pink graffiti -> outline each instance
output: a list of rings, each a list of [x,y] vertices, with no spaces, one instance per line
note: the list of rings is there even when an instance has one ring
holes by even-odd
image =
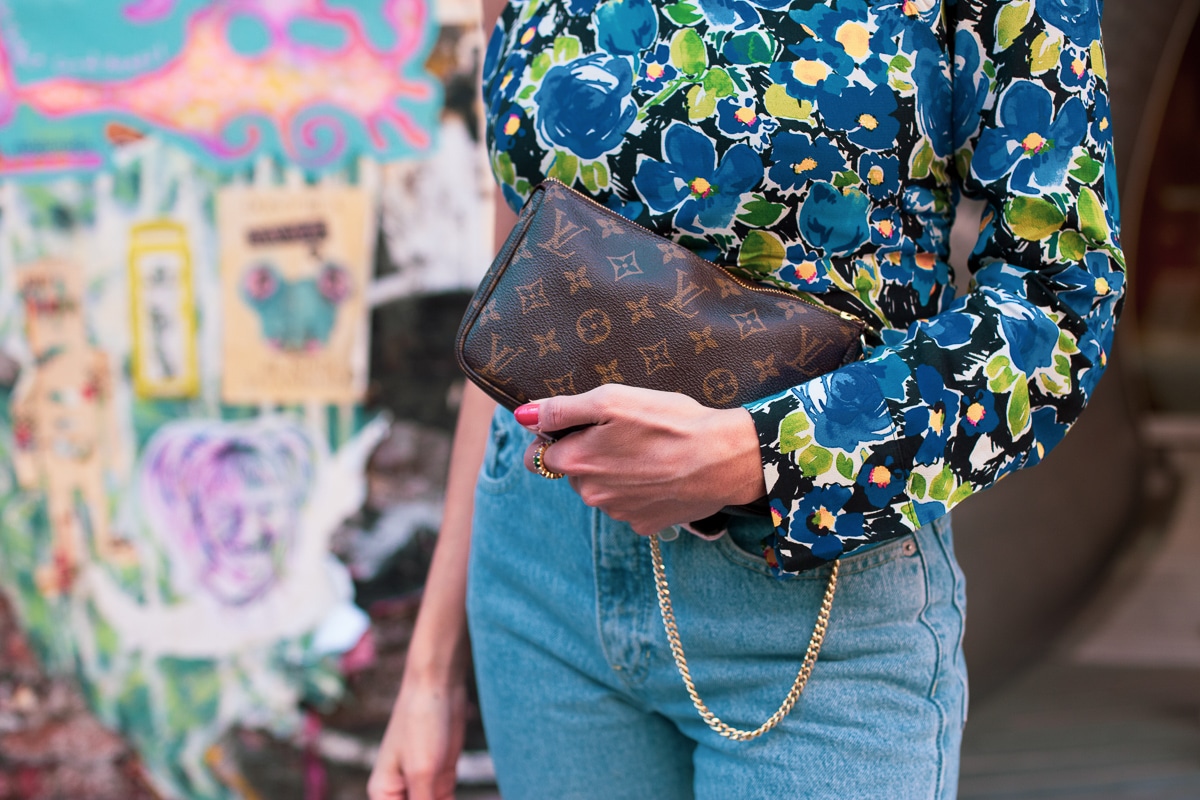
[[[167,550],[175,583],[185,590],[199,588],[224,605],[242,606],[266,594],[284,574],[314,475],[311,443],[303,430],[287,423],[235,423],[183,422],[165,426],[150,440],[143,458],[140,480],[141,503],[152,529]]]
[[[6,54],[0,48],[0,124],[21,104],[55,120],[82,115],[134,116],[151,126],[184,135],[220,159],[238,159],[253,153],[275,129],[288,156],[305,165],[320,166],[344,154],[348,140],[343,114],[362,123],[373,148],[385,153],[394,137],[417,151],[430,147],[430,135],[405,109],[406,102],[429,102],[433,95],[429,83],[405,75],[421,54],[429,11],[427,0],[388,0],[384,13],[396,34],[395,43],[384,52],[371,43],[359,16],[351,10],[331,7],[323,0],[227,0],[198,11],[190,20],[185,49],[161,69],[134,79],[105,81],[58,78],[17,85]],[[236,14],[253,14],[271,34],[271,44],[263,53],[247,57],[228,43],[227,29]],[[346,35],[342,48],[317,49],[289,39],[287,25],[298,17],[337,25]],[[176,0],[138,0],[125,7],[122,15],[133,21],[154,20],[171,11]],[[0,172],[21,166],[0,158]]]

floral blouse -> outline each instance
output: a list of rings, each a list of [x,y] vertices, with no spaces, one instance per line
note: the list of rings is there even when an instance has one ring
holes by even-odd
[[[909,533],[1018,468],[1038,464],[1078,418],[1105,366],[1125,287],[1098,0],[512,0],[492,36],[484,69],[490,159],[507,201],[516,209],[543,176],[552,176],[744,276],[811,294],[822,302],[871,321],[867,358],[752,405],[775,527],[763,550],[780,575],[810,569],[859,547]],[[947,260],[949,234],[960,192],[987,202],[977,245],[970,257],[971,291],[956,297]]]

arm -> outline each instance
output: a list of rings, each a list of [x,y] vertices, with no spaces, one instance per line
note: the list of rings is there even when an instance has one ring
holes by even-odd
[[[496,404],[469,381],[465,387],[454,436],[443,517],[405,667],[400,689],[367,787],[370,800],[425,800],[429,798],[453,798],[456,780],[456,766],[465,733],[466,681],[469,658],[465,604],[468,550],[470,545],[475,480],[483,460],[490,421]],[[494,246],[498,249],[516,220],[515,214],[502,202],[495,202]],[[486,36],[494,26],[507,0],[483,0],[482,24]]]
[[[387,800],[454,797],[456,761],[462,746],[469,652],[465,610],[466,576],[475,479],[483,459],[488,429],[495,403],[469,382],[465,389],[454,438],[443,519],[406,662],[400,688],[368,787],[371,800]]]
[[[947,8],[954,49],[953,113],[940,157],[944,168],[958,175],[962,191],[989,204],[971,262],[973,290],[938,314],[903,331],[888,331],[871,358],[766,400],[751,409],[759,434],[777,525],[775,551],[782,572],[808,569],[863,544],[901,536],[935,519],[1013,470],[1039,463],[1078,418],[1105,367],[1124,290],[1106,86],[1097,4],[1037,0],[1028,4],[1007,4],[990,0],[958,0]]]

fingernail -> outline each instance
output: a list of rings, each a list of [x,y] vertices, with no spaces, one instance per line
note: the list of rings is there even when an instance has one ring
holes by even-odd
[[[539,408],[537,404],[529,403],[517,407],[514,411],[514,415],[518,423],[526,427],[534,427],[538,424],[539,416]]]

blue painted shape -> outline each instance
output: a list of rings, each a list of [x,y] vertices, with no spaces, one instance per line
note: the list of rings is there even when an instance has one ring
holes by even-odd
[[[16,82],[22,84],[58,77],[76,77],[103,80],[127,79],[161,67],[177,56],[185,41],[187,21],[199,9],[207,5],[209,0],[177,0],[166,14],[152,20],[134,21],[122,15],[131,0],[0,0],[0,33]]]
[[[272,42],[270,30],[260,18],[250,13],[239,13],[231,16],[226,29],[226,37],[229,44],[237,53],[250,57],[261,55],[268,50]]]
[[[339,50],[345,47],[349,39],[348,33],[342,24],[318,19],[306,16],[298,16],[289,22],[287,29],[288,34],[294,43],[313,47],[320,50],[333,51]]]
[[[393,22],[384,13],[388,0],[326,0],[326,5],[332,9],[340,8],[350,10],[357,15],[364,34],[374,47],[381,51],[388,51],[395,47],[398,41]],[[429,16],[435,18],[431,0]]]

